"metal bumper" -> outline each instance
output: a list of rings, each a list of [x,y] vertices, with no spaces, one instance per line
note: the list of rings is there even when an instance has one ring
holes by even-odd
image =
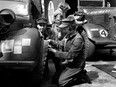
[[[35,61],[2,61],[4,60],[0,61],[0,67],[8,68],[13,69],[17,69],[30,70],[35,66]]]

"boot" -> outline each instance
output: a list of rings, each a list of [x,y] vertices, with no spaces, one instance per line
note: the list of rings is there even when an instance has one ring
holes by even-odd
[[[88,75],[87,76],[87,71],[85,70],[83,70],[79,73],[81,74],[80,77],[81,75],[81,80],[83,83],[87,83],[91,84],[92,83]]]

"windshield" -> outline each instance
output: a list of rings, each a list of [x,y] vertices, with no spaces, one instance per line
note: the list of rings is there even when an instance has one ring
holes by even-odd
[[[79,6],[84,7],[103,7],[103,0],[79,0]]]
[[[80,4],[80,6],[85,6],[98,7],[102,7],[103,3],[102,2],[94,1],[81,1]]]
[[[109,15],[110,16],[112,12],[115,12],[115,8],[93,8],[89,9],[91,8],[87,9],[88,8],[82,10],[87,14],[86,18],[88,21],[88,23],[90,23],[102,25],[105,27],[108,27],[109,23],[109,17],[110,19]]]

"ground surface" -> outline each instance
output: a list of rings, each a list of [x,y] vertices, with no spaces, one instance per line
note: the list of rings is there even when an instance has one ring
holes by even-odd
[[[116,61],[106,61],[108,62],[104,61],[97,61],[95,62],[87,62],[86,67],[87,73],[90,78],[92,82],[92,84],[86,84],[88,83],[84,84],[76,85],[73,87],[116,87],[116,79],[112,76],[106,72],[102,71],[104,70],[99,69],[92,65],[101,65],[101,66],[105,64],[106,65],[111,66],[111,65],[115,66],[116,62]],[[57,87],[54,85],[50,84],[52,75],[53,75],[54,71],[54,66],[51,62],[49,65],[50,69],[50,73],[49,74],[47,78],[46,76],[46,81],[44,81],[42,87]],[[114,72],[114,75],[116,73],[113,69],[112,72]],[[107,70],[112,70],[110,68]]]
[[[88,83],[84,84],[76,85],[73,87],[116,87],[116,60],[114,61],[88,61],[87,60],[85,69],[87,70],[87,73],[90,78],[92,82],[92,84],[86,84]],[[7,72],[2,71],[2,73],[0,69],[0,87],[9,87],[7,86],[14,87],[30,87],[29,83],[32,83],[28,81],[28,75],[23,77],[21,73],[19,71],[17,74],[13,73],[13,76],[8,74],[5,73]],[[55,71],[54,65],[50,60],[49,65],[50,70],[49,72],[44,79],[41,86],[37,86],[38,87],[58,87],[55,85],[51,84],[51,80],[53,75]],[[34,87],[36,86],[30,86],[33,87]],[[98,67],[95,66],[100,66]],[[22,82],[23,80],[23,84]]]

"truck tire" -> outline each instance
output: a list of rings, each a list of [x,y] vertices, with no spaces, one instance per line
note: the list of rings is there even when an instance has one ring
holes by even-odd
[[[84,29],[81,33],[82,36],[85,43],[84,48],[84,54],[86,58],[86,60],[91,60],[92,57],[94,53],[95,49],[95,44],[89,39],[85,30]]]
[[[45,67],[45,60],[43,52],[43,40],[42,38],[41,43],[39,47],[41,47],[40,50],[40,54],[39,52],[40,56],[39,54],[39,59],[37,64],[31,73],[31,78],[32,86],[35,87],[37,86],[38,87],[40,86],[42,82],[43,76],[45,69],[44,71]]]

